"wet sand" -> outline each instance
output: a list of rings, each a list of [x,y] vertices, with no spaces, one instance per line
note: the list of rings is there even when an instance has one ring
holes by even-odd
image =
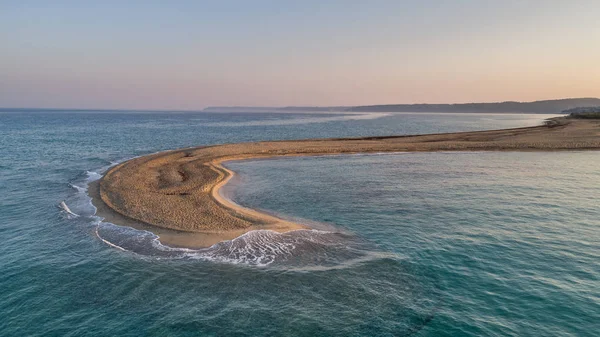
[[[292,141],[276,141],[230,144],[174,150],[136,158],[120,164],[109,170],[102,179],[89,188],[98,215],[113,223],[151,231],[160,237],[161,242],[173,246],[198,248],[207,247],[220,241],[232,239],[252,230],[267,229],[282,232],[308,228],[304,225],[288,221],[266,213],[242,207],[221,196],[219,189],[235,174],[221,165],[228,161],[270,157],[390,152],[465,151],[533,151],[600,150],[600,120],[574,120],[561,117],[552,119],[545,125],[532,127],[487,131],[408,136],[373,137],[333,139],[315,139]]]

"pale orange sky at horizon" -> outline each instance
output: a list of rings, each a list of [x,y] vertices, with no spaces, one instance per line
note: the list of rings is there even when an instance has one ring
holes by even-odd
[[[243,2],[225,5],[185,2],[178,4],[127,5],[109,1],[91,8],[77,3],[61,3],[49,8],[42,2],[37,6],[10,2],[0,5],[0,40],[4,49],[0,59],[0,107],[32,107],[194,110],[209,106],[344,106],[386,104],[527,101],[581,97],[600,97],[600,24],[596,16],[600,9],[600,1],[458,1],[452,4],[439,1],[412,2],[376,1],[370,4],[347,2],[277,4],[259,1],[251,6]]]

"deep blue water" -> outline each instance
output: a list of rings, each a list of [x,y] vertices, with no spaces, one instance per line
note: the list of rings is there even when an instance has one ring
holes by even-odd
[[[86,184],[111,165],[131,157],[178,147],[259,140],[448,132],[537,125],[545,116],[489,115],[363,115],[171,113],[2,112],[0,118],[0,336],[259,336],[400,336],[506,336],[595,336],[600,318],[600,237],[599,232],[600,152],[521,153],[429,153],[276,159],[228,163],[239,174],[226,191],[238,203],[308,222],[320,230],[276,234],[258,231],[202,251],[166,248],[151,234],[101,222],[86,196]],[[57,207],[63,199],[77,217]]]

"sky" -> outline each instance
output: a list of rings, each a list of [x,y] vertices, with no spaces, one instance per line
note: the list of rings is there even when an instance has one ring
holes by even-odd
[[[442,103],[515,101],[600,96],[600,0],[542,1],[527,0],[385,1],[311,1],[241,1],[58,1],[0,0],[0,107],[26,107],[194,110],[209,106],[322,106],[408,103]]]

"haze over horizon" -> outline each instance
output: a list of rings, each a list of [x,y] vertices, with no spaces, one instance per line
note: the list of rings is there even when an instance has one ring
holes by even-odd
[[[444,103],[521,101],[600,96],[600,25],[596,16],[600,9],[600,2],[591,0],[561,1],[484,1],[458,1],[452,4],[439,1],[375,1],[367,3],[345,1],[286,3],[271,1],[210,3],[189,1],[124,4],[116,1],[88,4],[73,1],[43,2],[3,1],[0,5],[0,106],[119,109],[172,109],[191,110],[211,106],[348,106],[381,104]]]

